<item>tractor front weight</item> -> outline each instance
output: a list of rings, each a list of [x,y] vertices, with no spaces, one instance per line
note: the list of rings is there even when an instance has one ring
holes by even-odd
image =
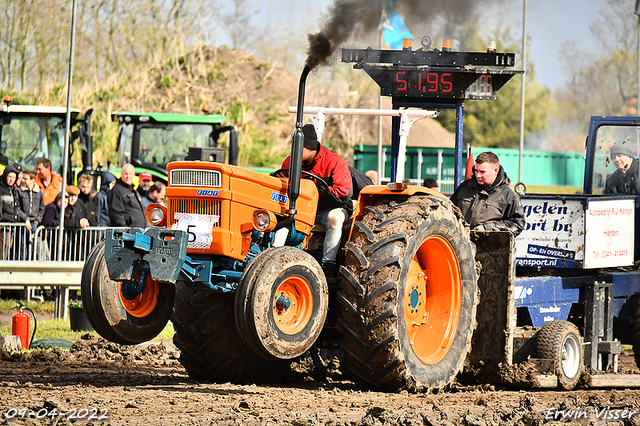
[[[138,228],[114,228],[107,231],[105,238],[105,258],[110,279],[126,283],[124,292],[133,297],[144,290],[144,281],[149,274],[155,282],[175,284],[186,258],[187,242],[186,233],[182,231],[157,228],[142,229]]]

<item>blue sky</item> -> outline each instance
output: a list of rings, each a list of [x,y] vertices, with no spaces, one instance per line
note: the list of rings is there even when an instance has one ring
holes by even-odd
[[[530,48],[528,55],[535,63],[537,76],[540,81],[552,88],[560,87],[567,79],[562,64],[561,46],[564,41],[571,40],[578,42],[578,47],[587,52],[593,52],[599,49],[596,38],[590,31],[591,24],[599,18],[599,14],[606,4],[606,0],[572,0],[568,1],[556,0],[527,0],[527,32],[530,38]],[[522,26],[522,1],[512,7],[510,14],[515,16],[519,25]]]
[[[606,0],[527,0],[527,32],[530,38],[529,57],[535,64],[538,80],[553,89],[561,87],[568,78],[563,67],[561,47],[564,41],[571,40],[576,41],[578,47],[588,53],[599,49],[596,38],[591,32],[590,27],[606,4]],[[250,0],[257,13],[255,22],[272,22],[279,26],[295,25],[307,28],[310,32],[321,29],[323,16],[332,0]],[[484,14],[480,19],[487,23],[499,16],[515,28],[521,28],[523,19],[522,8],[523,0],[499,0],[500,5],[485,9]],[[223,4],[228,4],[229,0],[221,0]],[[418,40],[421,35],[413,34]],[[519,41],[522,33],[518,33]]]

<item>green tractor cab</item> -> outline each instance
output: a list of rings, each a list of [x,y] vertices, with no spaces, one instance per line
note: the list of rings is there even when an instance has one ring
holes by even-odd
[[[154,175],[154,180],[167,181],[166,165],[172,161],[188,159],[220,162],[225,163],[228,151],[221,146],[220,137],[224,132],[229,132],[228,155],[229,164],[237,165],[238,154],[238,139],[236,127],[232,125],[224,125],[225,117],[219,114],[205,115],[196,115],[163,113],[114,112],[111,119],[119,123],[117,146],[119,166],[129,163],[135,166],[136,172],[149,171]],[[113,169],[114,174],[118,175],[121,169]]]
[[[63,168],[64,139],[66,111],[66,107],[14,105],[6,100],[0,107],[0,171],[9,165],[18,165],[24,170],[35,170],[37,159],[41,157],[48,158],[52,164],[52,171],[61,176]],[[92,143],[90,132],[90,125],[91,109],[86,113],[84,119],[80,119],[80,110],[71,108],[71,128],[73,132],[71,138],[80,137],[83,163],[91,170]],[[73,171],[70,170],[67,182],[73,182]],[[80,127],[73,131],[79,124]]]

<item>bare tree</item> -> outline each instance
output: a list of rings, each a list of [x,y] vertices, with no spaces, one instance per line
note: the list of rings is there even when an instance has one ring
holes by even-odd
[[[636,96],[637,62],[636,44],[637,34],[637,18],[634,13],[634,0],[609,0],[601,12],[600,18],[592,25],[591,30],[597,37],[600,49],[593,55],[576,49],[575,43],[566,43],[563,50],[565,53],[564,62],[571,78],[565,89],[559,91],[556,97],[560,107],[558,116],[565,120],[580,124],[584,130],[591,115],[615,115],[624,114],[630,100]]]
[[[596,115],[623,115],[628,113],[637,114],[637,108],[634,112],[629,108],[630,102],[636,96],[637,62],[637,18],[634,13],[635,4],[633,0],[609,0],[600,13],[600,18],[590,27],[599,43],[596,53],[588,53],[578,49],[575,42],[568,42],[563,45],[565,67],[571,77],[565,88],[553,94],[558,107],[556,114],[549,117],[549,126],[555,136],[551,143],[564,150],[580,151],[584,146],[584,137],[590,117]]]
[[[200,9],[209,10],[215,9],[215,0],[139,0],[134,2],[123,0],[88,0],[79,2],[76,17],[76,57],[75,76],[81,82],[91,80],[95,85],[112,75],[151,69],[171,57],[183,55],[192,45],[207,41],[201,35],[209,30],[203,26],[211,26],[216,15],[209,14],[206,20],[202,19]],[[0,80],[7,91],[42,91],[46,85],[63,85],[67,74],[71,12],[71,0],[2,0],[0,4]]]
[[[249,0],[232,0],[230,8],[224,15],[223,23],[231,39],[233,49],[244,49],[249,46],[249,37],[257,38],[257,28],[251,24],[251,19],[255,14],[255,10],[251,6]]]

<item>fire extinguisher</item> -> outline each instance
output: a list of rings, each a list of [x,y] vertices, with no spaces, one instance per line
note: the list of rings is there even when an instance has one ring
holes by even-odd
[[[14,300],[18,305],[16,308],[20,310],[12,316],[12,335],[16,335],[20,338],[23,350],[28,350],[33,341],[37,327],[37,320],[35,314],[32,309],[25,307],[19,300]],[[30,322],[30,316],[24,312],[25,309],[30,311],[34,318],[34,330],[30,340],[29,341]]]

